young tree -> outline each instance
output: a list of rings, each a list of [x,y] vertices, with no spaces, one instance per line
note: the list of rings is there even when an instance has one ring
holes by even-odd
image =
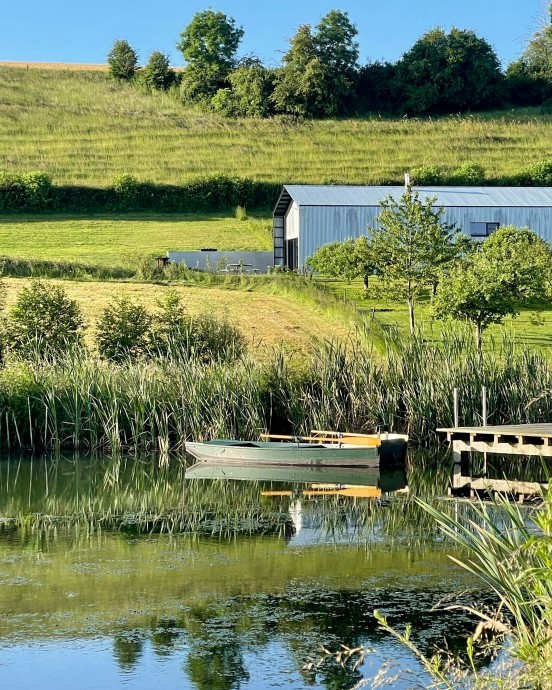
[[[527,74],[535,78],[543,78],[549,82],[552,81],[552,3],[548,2],[547,5],[546,17],[541,20],[540,27],[532,36],[518,62],[518,64],[523,65]]]
[[[148,335],[151,327],[152,317],[143,306],[132,303],[128,296],[116,297],[103,311],[98,321],[96,329],[96,346],[101,357],[117,362],[121,362],[130,359],[135,359],[145,354],[148,348]]]
[[[442,221],[443,208],[433,208],[436,198],[429,198],[424,201],[420,200],[418,193],[411,190],[409,185],[398,203],[391,195],[381,202],[381,210],[377,220],[379,224],[377,228],[370,228],[372,235],[372,250],[376,267],[395,298],[406,300],[408,305],[410,329],[414,333],[415,324],[414,311],[416,301],[422,292],[436,283],[439,270],[456,259],[465,248],[465,244],[458,240],[461,235],[460,230]]]
[[[83,335],[84,319],[80,307],[76,301],[68,297],[63,288],[34,280],[30,287],[23,289],[18,296],[15,306],[10,310],[5,330],[5,342],[7,349],[25,359],[36,357],[42,358],[65,356],[69,351],[81,348],[83,344]]]
[[[341,242],[337,241],[326,244],[319,248],[306,262],[307,268],[330,277],[341,278],[349,282],[358,277],[362,277],[364,290],[368,290],[370,275],[374,272],[375,262],[371,244],[367,237],[362,236],[356,239],[351,238]]]
[[[236,52],[244,33],[242,27],[237,27],[234,19],[228,17],[223,13],[209,9],[195,14],[190,23],[184,30],[177,45],[187,63],[182,79],[182,98],[199,101],[214,96],[218,89],[225,88],[228,75],[236,65]]]
[[[174,82],[175,76],[174,72],[170,67],[169,57],[159,51],[153,51],[150,56],[147,64],[142,72],[142,78],[146,86],[151,89],[162,90],[166,90]]]
[[[136,72],[138,63],[138,56],[136,52],[125,39],[117,39],[114,43],[107,57],[110,76],[120,80],[127,81],[132,80]]]
[[[510,226],[501,227],[474,252],[468,255],[449,272],[433,302],[434,315],[439,319],[454,319],[467,321],[474,326],[476,343],[480,356],[482,352],[482,334],[489,325],[503,322],[504,317],[517,315],[522,304],[528,300],[548,298],[551,293],[551,275],[552,253],[547,243],[527,228],[520,229]]]

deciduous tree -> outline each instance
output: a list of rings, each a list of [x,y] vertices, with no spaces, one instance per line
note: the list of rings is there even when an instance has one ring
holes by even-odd
[[[168,56],[159,51],[153,51],[150,56],[146,65],[142,73],[142,77],[145,84],[149,89],[166,90],[174,82],[175,76],[175,72],[171,69]]]
[[[357,29],[350,21],[346,12],[332,10],[319,22],[314,31],[309,24],[301,25],[294,36],[290,39],[290,47],[283,57],[283,65],[276,76],[276,84],[272,98],[276,108],[280,112],[307,117],[330,116],[338,114],[344,110],[347,100],[352,93],[357,73],[358,46],[354,39],[357,34]]]
[[[496,104],[502,81],[502,75],[499,61],[494,51],[487,41],[479,37],[472,31],[453,28],[448,34],[441,28],[435,28],[423,35],[397,64],[397,87],[404,93],[405,99],[403,108],[405,112],[422,113],[456,112],[472,108],[480,108]]]
[[[244,33],[242,27],[237,27],[234,19],[219,11],[207,10],[196,13],[182,34],[177,46],[187,63],[182,79],[182,91],[184,99],[199,100],[212,97],[218,89],[227,86],[226,81],[229,73],[236,66],[236,52]]]
[[[375,264],[373,252],[371,244],[367,237],[363,236],[355,239],[351,238],[341,242],[332,242],[322,246],[306,261],[306,265],[312,270],[331,277],[340,278],[349,282],[358,277],[362,277],[364,289],[368,289],[370,275],[374,272]]]
[[[482,334],[489,325],[503,322],[504,317],[517,315],[521,305],[531,299],[549,298],[551,293],[551,275],[552,253],[547,243],[527,228],[520,229],[510,226],[504,226],[482,243],[478,250],[468,255],[449,272],[434,300],[433,307],[436,318],[464,320],[474,326],[476,343],[480,356],[482,351]]]

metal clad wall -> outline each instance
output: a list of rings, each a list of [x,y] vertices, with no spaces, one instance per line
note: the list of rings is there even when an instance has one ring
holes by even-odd
[[[299,265],[303,266],[307,258],[319,247],[333,241],[341,241],[351,237],[357,237],[368,234],[367,227],[376,225],[376,219],[380,210],[379,206],[368,207],[326,206],[300,206],[299,210],[300,230],[299,253]],[[501,225],[513,225],[517,227],[528,227],[552,245],[552,207],[492,207],[447,207],[443,215],[443,220],[458,227],[469,236],[471,222],[497,222]]]
[[[379,207],[324,207],[310,206],[308,207],[300,207],[300,222],[299,265],[303,266],[307,258],[312,255],[317,248],[332,241],[341,241],[351,237],[357,237],[367,234],[367,227],[374,224],[375,218],[379,212]]]

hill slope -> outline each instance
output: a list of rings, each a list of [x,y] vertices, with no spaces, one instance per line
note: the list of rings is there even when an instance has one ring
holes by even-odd
[[[217,171],[277,182],[315,182],[373,183],[400,179],[405,169],[432,164],[454,168],[466,163],[481,163],[490,177],[510,174],[549,155],[549,133],[552,116],[526,111],[506,111],[494,114],[455,116],[433,119],[353,119],[298,122],[284,117],[267,120],[231,120],[186,109],[170,96],[160,93],[149,95],[129,85],[111,82],[102,71],[63,69],[31,69],[0,65],[0,169],[18,172],[43,169],[51,174],[56,184],[110,185],[118,173],[129,172],[152,182],[179,183],[185,177]]]

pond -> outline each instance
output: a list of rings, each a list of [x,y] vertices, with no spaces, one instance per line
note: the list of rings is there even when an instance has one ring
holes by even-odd
[[[371,478],[365,491],[340,492],[343,483],[257,479],[187,477],[184,458],[120,458],[14,459],[0,461],[0,686],[25,689],[160,688],[238,690],[327,688],[345,690],[389,664],[402,676],[391,687],[406,688],[425,677],[412,656],[377,625],[372,611],[379,608],[399,630],[411,622],[415,641],[428,653],[437,645],[461,646],[474,624],[463,614],[431,610],[443,598],[468,589],[475,597],[479,586],[448,559],[452,545],[443,544],[430,519],[411,498],[416,493],[445,495],[447,472],[410,471],[408,477]],[[340,644],[370,648],[363,662],[354,670],[329,660],[317,667],[322,645],[336,651]],[[447,510],[463,510],[461,502],[442,501]]]

